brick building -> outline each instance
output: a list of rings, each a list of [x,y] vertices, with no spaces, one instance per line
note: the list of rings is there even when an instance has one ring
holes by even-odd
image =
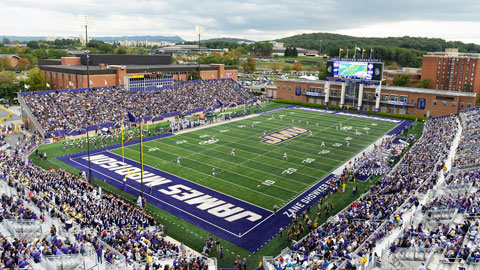
[[[410,80],[409,85],[413,87],[417,85],[417,84],[421,79],[421,69],[417,68],[403,68],[400,70],[383,70],[383,77],[386,81],[386,85],[390,85],[393,83],[393,79],[397,77],[404,76],[404,75],[408,76]]]
[[[89,60],[90,87],[98,87],[119,85],[123,85],[125,76],[128,76],[158,72],[165,74],[171,74],[176,81],[183,81],[187,80],[192,72],[198,70],[198,65],[180,64],[171,64],[171,56],[131,55],[102,55],[94,54],[89,56]],[[39,59],[39,68],[45,75],[46,80],[53,89],[82,88],[88,88],[86,59],[85,55],[77,55],[73,57],[62,57],[62,59]],[[225,66],[221,64],[212,64],[208,65],[200,65],[200,78],[206,79],[231,78],[237,81],[237,68],[233,66]]]
[[[278,80],[276,89],[267,89],[267,96],[275,98],[344,107],[350,107],[364,111],[376,111],[392,113],[435,117],[448,114],[457,113],[462,110],[475,106],[476,93],[417,88],[390,86],[372,86],[354,85],[338,82],[331,82],[319,80],[314,81],[298,79],[290,80]]]
[[[431,79],[430,88],[439,90],[442,89],[454,91],[480,93],[480,53],[459,53],[457,49],[446,49],[446,52],[431,52],[423,56],[422,67],[422,74],[421,79]]]
[[[17,67],[20,57],[16,55],[12,54],[0,54],[0,58],[6,58],[8,59],[10,63],[10,67],[13,68]]]

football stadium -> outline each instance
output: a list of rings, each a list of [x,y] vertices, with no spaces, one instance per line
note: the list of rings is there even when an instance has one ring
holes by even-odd
[[[172,88],[146,91],[129,91],[119,87],[92,90],[28,92],[18,95],[51,138],[34,135],[20,137],[15,151],[2,151],[2,182],[5,219],[14,236],[38,239],[44,230],[54,237],[39,244],[42,248],[25,246],[32,256],[25,258],[25,264],[55,264],[48,255],[68,256],[70,265],[95,264],[99,251],[109,267],[122,269],[131,265],[153,265],[196,264],[202,267],[227,268],[235,265],[270,268],[293,265],[320,268],[342,267],[349,270],[366,258],[373,266],[384,263],[383,267],[396,268],[390,261],[405,260],[405,267],[441,257],[457,259],[460,253],[452,253],[457,246],[445,244],[454,240],[460,245],[463,239],[476,239],[470,221],[476,214],[476,198],[473,194],[477,174],[469,168],[475,167],[474,149],[467,146],[476,135],[473,128],[478,112],[476,108],[454,115],[417,121],[363,114],[356,111],[340,110],[268,102],[250,94],[231,79],[177,82]],[[88,135],[81,127],[89,124]],[[75,260],[80,252],[84,260]],[[419,249],[409,246],[412,240]]]
[[[45,41],[29,40],[25,44],[3,37],[0,48],[0,98],[0,150],[0,269],[41,270],[236,270],[337,270],[397,270],[469,270],[480,269],[480,118],[478,69],[480,46],[436,39],[358,38],[328,33],[305,34],[278,40],[257,42],[234,38],[213,39],[204,47],[200,40],[205,28],[196,26],[195,41],[148,40],[151,36],[135,36],[134,40],[89,40],[87,33],[92,18],[81,15],[84,37],[72,39],[45,37]],[[423,72],[437,77],[422,77],[419,60],[424,48],[446,48],[445,53],[426,52]],[[141,0],[131,11],[140,19],[133,27],[142,34]],[[357,45],[356,41],[379,43],[380,47]],[[351,59],[346,44],[355,45]],[[243,16],[232,18],[233,25],[243,21]],[[464,46],[461,53],[450,46]],[[257,59],[263,71],[255,71]],[[251,35],[265,32],[249,29]],[[170,25],[179,24],[172,15]],[[337,45],[345,40],[345,51]],[[417,66],[404,69],[405,62]],[[384,65],[390,80],[384,79]]]

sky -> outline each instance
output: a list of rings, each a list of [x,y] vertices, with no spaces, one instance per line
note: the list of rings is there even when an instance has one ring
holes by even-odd
[[[0,35],[72,37],[77,37],[82,34],[80,14],[88,14],[94,17],[94,24],[89,32],[90,36],[158,35],[169,36],[179,36],[187,41],[195,39],[195,25],[206,27],[201,39],[227,37],[242,38],[254,40],[270,40],[304,33],[327,32],[366,37],[409,36],[440,38],[480,44],[480,0],[447,1],[441,0],[367,0],[360,1],[348,0],[337,1],[331,0],[298,0],[294,1],[274,0],[225,0],[221,1],[205,0],[172,0],[168,1],[146,0],[0,0]]]

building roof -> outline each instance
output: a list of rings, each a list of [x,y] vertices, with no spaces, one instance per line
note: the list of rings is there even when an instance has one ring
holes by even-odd
[[[475,97],[477,93],[468,92],[464,92],[445,90],[428,89],[420,88],[407,87],[393,86],[388,86],[382,85],[382,90],[389,90],[407,92],[416,93],[431,94],[435,94],[451,96]],[[293,82],[313,84],[325,84],[326,81],[322,80],[318,80],[312,81],[314,80],[298,79],[281,79],[277,81]],[[341,85],[341,82],[335,82],[331,81],[330,84],[333,85]]]
[[[167,65],[123,65],[128,73],[139,73],[162,72],[172,72],[187,71],[196,70],[199,65],[174,64],[169,64]],[[54,72],[74,74],[82,75],[86,75],[86,65],[42,65],[40,70]],[[100,68],[99,66],[95,66],[91,65],[89,68],[90,75],[116,74],[115,69],[109,68]],[[200,67],[201,70],[216,70],[217,67],[205,64],[201,64]],[[232,66],[225,66],[225,70],[237,69],[233,66]]]
[[[5,57],[10,58],[14,57],[19,59],[20,57],[14,54],[0,54],[0,58],[1,58]]]
[[[25,47],[28,45],[24,44],[4,44],[5,47]]]

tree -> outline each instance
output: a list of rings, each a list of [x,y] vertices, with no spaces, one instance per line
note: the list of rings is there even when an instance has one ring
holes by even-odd
[[[396,63],[398,62],[393,61],[392,64],[387,68],[390,70],[398,70],[399,68],[398,64]]]
[[[279,69],[280,71],[280,64],[277,62],[273,62],[272,61],[271,66],[272,71],[277,72]]]
[[[427,79],[423,79],[419,81],[416,85],[417,88],[426,88],[424,89],[430,88],[430,85],[432,81],[433,80],[429,78]]]
[[[31,64],[29,60],[26,58],[20,58],[18,61],[17,68],[19,68],[21,70],[25,70],[29,68]]]
[[[403,75],[401,76],[395,77],[392,82],[392,85],[395,86],[401,86],[405,87],[409,86],[410,80],[409,76],[405,75]]]
[[[127,54],[127,51],[124,49],[126,48],[120,47],[116,50],[116,54]]]
[[[10,40],[8,38],[4,37],[3,38],[2,43],[5,44],[9,44],[10,42]]]
[[[189,81],[190,80],[199,80],[200,78],[200,77],[197,71],[196,70],[192,70],[190,73]]]
[[[28,71],[28,76],[26,82],[26,83],[29,87],[29,91],[33,91],[44,90],[46,89],[46,80],[43,72],[37,67],[33,68]]]
[[[299,61],[295,61],[293,65],[293,70],[298,71],[296,72],[302,71],[302,65]]]
[[[8,99],[12,98],[15,94],[15,89],[17,89],[17,87],[15,83],[15,73],[11,71],[1,71],[0,74],[0,96],[1,96]]]
[[[255,71],[256,69],[256,60],[251,56],[249,56],[247,60],[247,64],[249,68],[250,71]]]
[[[293,47],[291,52],[291,56],[294,57],[298,57],[298,53],[296,47]]]
[[[325,80],[326,78],[326,65],[320,65],[319,68],[319,80]]]
[[[39,43],[38,41],[30,41],[27,43],[27,47],[31,48],[32,49],[38,49],[40,48]]]
[[[286,47],[285,51],[284,52],[284,56],[288,57],[291,56],[291,52],[292,54],[290,47]]]
[[[292,67],[292,65],[287,63],[286,64],[282,66],[282,72],[287,73],[291,71]]]
[[[7,57],[5,56],[0,58],[0,67],[2,71],[6,69],[10,69],[11,68],[10,59]]]

